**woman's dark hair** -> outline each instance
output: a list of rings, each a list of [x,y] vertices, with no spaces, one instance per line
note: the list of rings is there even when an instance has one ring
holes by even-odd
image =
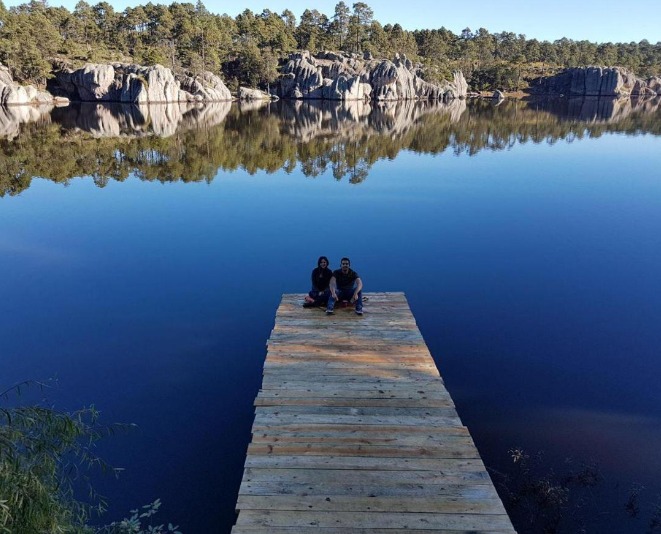
[[[329,266],[329,261],[327,257],[325,256],[320,256],[318,260],[318,267],[320,267],[321,261],[324,260],[326,261],[327,265],[328,268]]]

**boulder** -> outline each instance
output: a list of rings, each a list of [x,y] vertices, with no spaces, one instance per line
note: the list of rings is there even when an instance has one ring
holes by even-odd
[[[283,77],[280,84],[280,96],[287,98],[296,98],[313,97],[316,91],[322,87],[323,83],[323,77],[320,68],[317,67],[316,62],[307,51],[291,55],[289,60],[284,66],[282,70]]]
[[[468,94],[468,85],[466,79],[461,71],[453,71],[453,81],[451,85],[455,92],[455,98],[466,98]]]
[[[399,100],[411,100],[417,98],[416,84],[414,80],[415,76],[403,65],[398,54],[393,62],[386,60],[381,61],[370,73],[370,82],[373,91],[374,99],[378,101]]]
[[[404,55],[395,54],[393,61],[375,61],[368,53],[361,59],[356,55],[346,56],[326,51],[314,57],[307,51],[292,54],[282,69],[282,73],[276,88],[276,93],[283,98],[297,99],[358,100],[369,98],[380,101],[414,100],[416,99],[447,100],[455,98],[465,98],[467,93],[467,83],[461,72],[455,72],[453,81],[434,84],[423,80],[419,74],[421,70],[417,67]]]
[[[50,94],[39,90],[32,85],[22,86],[14,82],[11,73],[7,67],[0,64],[0,105],[14,105],[37,104],[54,104],[54,99]]]
[[[661,77],[657,76],[656,77],[652,77],[647,80],[646,84],[648,92],[652,93],[655,95],[661,95]]]
[[[0,84],[6,85],[10,85],[14,83],[13,79],[8,67],[4,66],[5,65],[0,64]]]
[[[86,64],[84,67],[73,72],[70,79],[70,83],[75,87],[81,101],[93,101],[106,100],[110,91],[115,89],[115,70],[112,65],[106,65]]]
[[[375,100],[410,100],[414,99],[435,100],[442,100],[446,101],[457,98],[465,98],[467,94],[467,83],[462,73],[458,71],[454,73],[454,82],[445,81],[440,84],[434,84],[424,80],[416,74],[416,70],[406,56],[395,56],[395,62],[383,61],[378,64],[371,73],[370,78]]]
[[[243,87],[239,87],[239,100],[244,101],[250,101],[271,100],[271,95],[257,89]]]
[[[365,100],[370,98],[372,88],[370,84],[361,82],[360,77],[356,76],[348,78],[340,75],[337,79],[330,81],[324,85],[323,94],[323,98],[327,100],[337,100],[341,101],[354,100]]]
[[[560,94],[568,96],[615,97],[630,95],[648,95],[661,94],[661,81],[657,78],[652,78],[645,80],[638,78],[629,70],[619,67],[581,67],[566,69],[553,76],[538,78],[531,83],[531,92],[539,94]]]
[[[184,76],[175,77],[170,69],[157,65],[147,67],[138,65],[116,63],[112,64],[88,64],[74,71],[59,71],[50,87],[52,94],[63,94],[74,100],[94,102],[117,102],[141,104],[185,101],[217,101],[232,100],[231,94],[220,78],[209,72],[204,72],[194,77]]]
[[[171,70],[160,65],[156,65],[151,67],[136,67],[132,73],[142,77],[146,80],[146,85],[142,83],[143,89],[147,94],[146,101],[152,103],[174,102],[178,101],[179,95],[180,84],[175,78]]]
[[[194,77],[177,77],[181,85],[181,89],[196,97],[200,97],[202,101],[211,101],[216,102],[227,101],[231,101],[232,97],[231,93],[220,78],[209,71],[206,71]]]

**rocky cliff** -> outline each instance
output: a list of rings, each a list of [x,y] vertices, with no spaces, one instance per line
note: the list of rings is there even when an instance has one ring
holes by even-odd
[[[447,100],[466,97],[467,91],[467,84],[461,72],[455,72],[453,81],[434,84],[427,82],[420,77],[420,72],[407,57],[396,55],[393,61],[385,60],[375,60],[368,56],[361,60],[355,57],[328,52],[313,56],[308,51],[292,54],[282,69],[276,92],[279,97],[291,99],[361,100],[393,101],[402,100]]]
[[[215,102],[232,100],[231,94],[220,78],[208,71],[196,76],[175,76],[170,69],[159,65],[147,67],[136,65],[115,63],[113,64],[88,64],[78,70],[64,70],[56,73],[55,78],[49,82],[48,89],[52,94],[65,96],[72,100],[88,102],[117,102],[141,104],[173,102]]]
[[[8,68],[0,63],[0,105],[43,104],[53,104],[58,102],[50,93],[37,90],[33,85],[22,86],[14,82],[13,78]]]
[[[635,76],[632,72],[620,67],[583,67],[566,69],[553,76],[538,78],[531,83],[531,91],[535,94],[553,94],[571,96],[617,97],[626,95],[637,96],[650,96],[661,95],[661,78],[657,77],[644,80]]]

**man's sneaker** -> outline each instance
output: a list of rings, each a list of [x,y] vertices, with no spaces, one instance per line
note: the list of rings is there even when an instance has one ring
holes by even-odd
[[[326,315],[332,315],[334,314],[334,310],[332,309],[327,308],[326,311]]]
[[[363,310],[361,309],[356,309],[355,312],[357,315],[362,316],[363,314]]]

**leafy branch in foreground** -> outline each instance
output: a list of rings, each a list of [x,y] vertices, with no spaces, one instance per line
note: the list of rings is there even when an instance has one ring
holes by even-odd
[[[153,503],[143,506],[141,510],[131,510],[131,516],[119,522],[114,522],[97,530],[95,534],[183,534],[178,529],[179,527],[170,523],[166,526],[163,524],[155,526],[149,525],[143,527],[143,520],[148,519],[157,513],[161,505],[160,499],[156,499]]]
[[[27,406],[0,406],[0,533],[24,534],[45,533],[90,533],[94,531],[86,525],[91,513],[102,513],[106,508],[105,499],[94,492],[87,475],[92,468],[99,468],[104,471],[116,472],[95,454],[94,448],[97,441],[124,425],[103,426],[99,424],[99,412],[93,405],[70,413],[60,412],[52,408],[40,405]],[[24,388],[32,386],[48,387],[42,383],[27,381],[16,385],[0,393],[0,401],[7,402],[12,395],[19,396]],[[92,504],[80,501],[74,496],[74,485],[85,484]]]

